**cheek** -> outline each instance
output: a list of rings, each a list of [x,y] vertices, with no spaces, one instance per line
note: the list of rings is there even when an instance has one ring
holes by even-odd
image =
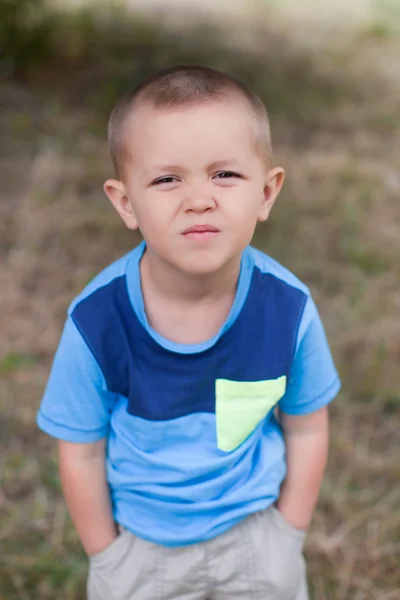
[[[175,205],[172,198],[169,198],[162,195],[144,194],[141,199],[140,205],[137,210],[137,216],[139,227],[143,233],[147,233],[151,235],[158,235],[162,236],[166,232],[167,226],[174,218]]]
[[[226,202],[226,208],[231,214],[232,218],[238,221],[244,221],[243,224],[246,224],[247,222],[257,218],[259,214],[263,201],[263,192],[259,187],[251,186],[247,186],[237,190],[234,196]]]

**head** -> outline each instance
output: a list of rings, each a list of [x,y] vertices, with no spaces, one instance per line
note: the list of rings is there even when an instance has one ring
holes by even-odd
[[[252,238],[257,222],[266,220],[283,183],[284,172],[280,167],[273,167],[269,122],[266,110],[260,99],[227,74],[208,67],[175,67],[154,74],[143,81],[136,90],[121,99],[111,113],[108,129],[109,144],[117,178],[106,180],[104,190],[129,229],[140,229],[146,242],[148,252],[173,267],[190,274],[215,272],[240,254]]]

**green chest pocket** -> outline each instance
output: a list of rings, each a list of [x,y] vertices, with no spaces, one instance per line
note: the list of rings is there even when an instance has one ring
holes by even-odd
[[[217,445],[219,449],[228,452],[235,449],[242,444],[280,399],[284,395],[286,387],[286,376],[282,376],[276,379],[251,382],[241,382],[222,379],[216,379],[216,415]]]

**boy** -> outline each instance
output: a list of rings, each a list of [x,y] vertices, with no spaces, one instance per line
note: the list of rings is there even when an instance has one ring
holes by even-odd
[[[115,106],[108,125],[109,143],[117,177],[105,182],[104,190],[129,229],[140,229],[145,241],[96,277],[72,304],[38,416],[39,427],[59,440],[60,476],[68,508],[90,562],[88,585],[88,600],[228,600],[233,599],[306,600],[308,596],[302,544],[312,516],[326,464],[328,437],[327,406],[341,387],[318,315],[306,286],[271,258],[249,246],[257,222],[266,220],[283,183],[284,169],[272,166],[270,134],[266,110],[259,99],[228,75],[207,67],[177,67],[154,74]]]

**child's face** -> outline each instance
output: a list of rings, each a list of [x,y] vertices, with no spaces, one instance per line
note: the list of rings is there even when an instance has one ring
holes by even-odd
[[[251,240],[257,221],[266,219],[283,182],[283,170],[278,168],[269,170],[256,146],[254,118],[242,101],[228,99],[223,101],[185,107],[158,109],[148,106],[140,106],[135,113],[126,136],[129,157],[124,169],[124,181],[108,180],[105,185],[106,192],[129,228],[139,228],[151,253],[171,266],[187,273],[204,274],[214,272],[238,257]]]

